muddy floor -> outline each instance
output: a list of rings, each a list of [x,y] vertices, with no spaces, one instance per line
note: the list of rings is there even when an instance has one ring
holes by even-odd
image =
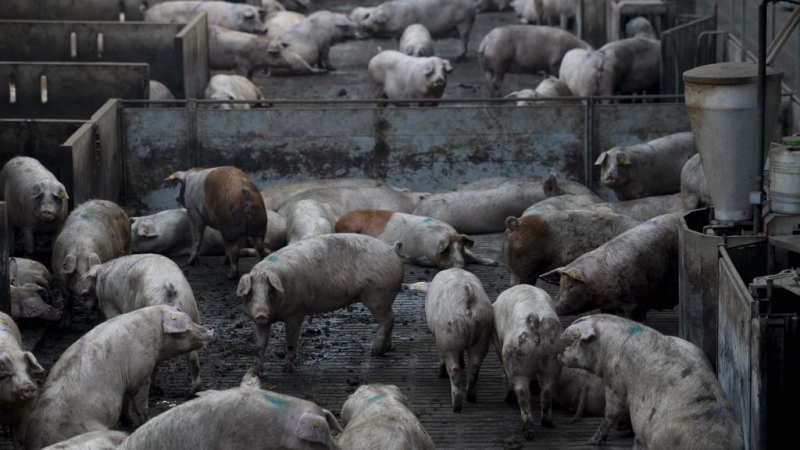
[[[314,401],[338,415],[346,397],[362,383],[388,383],[398,385],[409,399],[413,409],[440,449],[520,449],[524,448],[551,449],[592,448],[584,444],[599,426],[600,418],[588,417],[576,424],[570,424],[571,413],[556,408],[554,429],[539,428],[535,441],[527,442],[520,436],[521,423],[518,408],[504,403],[504,383],[501,366],[494,350],[490,350],[482,368],[478,385],[478,403],[466,403],[460,415],[451,411],[449,380],[438,378],[438,363],[434,339],[426,328],[423,295],[405,291],[400,293],[394,305],[397,317],[393,337],[394,348],[386,357],[369,357],[373,335],[377,327],[368,311],[358,304],[336,312],[306,318],[300,343],[298,371],[289,375],[282,371],[285,334],[282,325],[274,326],[270,345],[268,363],[262,377],[265,388]],[[241,377],[254,361],[252,324],[243,314],[241,303],[234,296],[236,282],[226,280],[221,258],[203,257],[200,266],[187,268],[186,275],[195,291],[204,324],[215,329],[219,340],[200,352],[204,386],[209,389],[223,389],[237,386]],[[161,393],[150,398],[151,416],[187,400],[190,392],[185,359],[178,358],[161,364],[158,376]],[[63,351],[96,323],[94,316],[82,309],[67,332],[51,330],[34,351],[45,368],[49,370]],[[500,235],[477,236],[476,251],[500,261],[500,267],[468,266],[481,280],[492,302],[507,287],[508,275],[502,257]],[[677,335],[677,316],[673,313],[650,312],[646,323],[667,334]],[[432,280],[438,270],[407,265],[405,282]],[[630,449],[633,438],[613,430],[608,449]],[[8,436],[4,433],[0,439],[0,449],[11,449]],[[257,261],[252,258],[242,262],[241,271],[249,270]],[[539,396],[534,395],[534,417],[539,417]],[[556,286],[541,282],[541,286],[554,296]],[[575,317],[563,317],[563,324],[568,325]]]

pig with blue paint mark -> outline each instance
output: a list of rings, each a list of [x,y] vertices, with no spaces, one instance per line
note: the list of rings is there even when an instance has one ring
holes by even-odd
[[[589,445],[599,445],[606,440],[610,428],[629,411],[635,438],[634,448],[656,450],[689,449],[720,450],[739,450],[744,448],[741,426],[735,420],[732,407],[714,373],[701,351],[691,344],[673,337],[666,337],[654,329],[627,319],[605,314],[597,314],[579,318],[562,333],[561,338],[568,345],[559,359],[567,367],[585,369],[605,379],[605,416],[597,432],[589,441]]]
[[[336,233],[357,233],[373,236],[390,245],[401,241],[406,262],[444,269],[456,267],[463,268],[466,263],[489,265],[497,265],[496,261],[482,257],[472,252],[471,248],[475,243],[469,236],[457,233],[455,229],[445,222],[427,217],[384,210],[366,209],[349,213],[340,218],[335,227]]]
[[[670,309],[678,303],[678,236],[680,224],[680,214],[668,214],[657,217],[628,230],[596,249],[584,254],[565,266],[551,271],[540,277],[547,281],[560,284],[556,300],[556,312],[560,315],[578,314],[596,309],[606,312],[620,310],[629,318],[639,321],[644,320],[648,309]]]
[[[390,349],[395,316],[392,307],[404,276],[403,262],[398,254],[401,250],[400,243],[392,247],[374,237],[355,234],[328,234],[299,241],[272,254],[257,264],[250,272],[240,278],[236,294],[243,302],[244,312],[254,323],[257,347],[255,374],[261,374],[264,354],[268,346],[272,323],[286,322],[286,371],[294,371],[297,363],[297,348],[303,319],[309,314],[330,312],[358,302],[362,303],[379,323],[372,351],[373,356],[381,356]]]
[[[311,402],[286,395],[254,388],[235,388],[221,391],[207,392],[201,397],[179,405],[159,415],[137,429],[118,449],[123,450],[151,449],[156,450],[179,449],[208,450],[251,450],[255,449],[272,450],[338,450],[332,432],[342,432],[341,427],[331,412]]]
[[[361,385],[347,400],[342,407],[341,417],[346,423],[344,431],[339,437],[338,442],[341,448],[352,450],[370,450],[374,449],[391,450],[413,449],[418,450],[432,450],[436,448],[431,438],[411,409],[408,400],[397,386],[382,384]]]

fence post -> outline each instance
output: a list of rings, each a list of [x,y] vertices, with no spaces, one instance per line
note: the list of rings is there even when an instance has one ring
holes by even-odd
[[[0,201],[0,311],[10,315],[11,313],[11,304],[9,284],[9,258],[11,255],[11,251],[9,243],[9,237],[12,230],[8,227],[7,211],[5,202]]]

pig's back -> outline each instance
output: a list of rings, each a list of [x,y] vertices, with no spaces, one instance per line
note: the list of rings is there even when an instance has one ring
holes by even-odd
[[[485,325],[487,320],[491,324],[493,314],[492,305],[486,294],[480,281],[475,275],[462,269],[447,269],[436,275],[431,283],[426,298],[425,308],[428,325],[435,330],[447,330],[452,333],[467,333],[475,336],[476,326]],[[471,293],[467,295],[467,286]]]
[[[267,227],[267,217],[263,199],[258,189],[248,177],[240,169],[233,167],[219,167],[209,172],[204,182],[204,198],[213,213],[215,226],[224,239],[231,242],[243,237],[263,237]]]
[[[4,313],[0,312],[0,348],[4,348],[12,346],[21,347],[21,335],[19,329],[11,317]]]

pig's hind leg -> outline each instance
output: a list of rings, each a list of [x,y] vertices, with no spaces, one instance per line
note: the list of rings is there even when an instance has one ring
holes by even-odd
[[[377,329],[372,351],[372,356],[382,356],[391,349],[392,341],[392,333],[395,317],[392,307],[393,302],[397,292],[388,293],[384,292],[371,292],[362,294],[361,301],[369,310],[379,325]]]
[[[611,427],[618,422],[622,415],[628,411],[622,398],[606,386],[605,393],[606,400],[605,409],[605,415],[596,433],[587,443],[596,446],[601,445],[607,438]]]
[[[469,249],[465,248],[464,251],[466,263],[470,263],[491,266],[497,266],[498,262],[492,259],[483,257],[474,253]]]
[[[205,228],[205,224],[199,223],[191,223],[192,244],[192,248],[190,256],[187,262],[187,265],[193,265],[197,263],[201,245],[202,244]]]
[[[490,343],[490,337],[485,335],[480,341],[467,350],[468,358],[467,360],[468,364],[467,394],[466,398],[468,402],[477,402],[477,382],[481,365],[488,351]]]
[[[511,388],[516,396],[520,411],[521,417],[523,424],[522,432],[526,440],[530,440],[534,439],[535,435],[530,397],[531,396],[529,388],[531,379],[524,377],[512,375],[508,380],[510,389]]]
[[[459,350],[447,349],[442,356],[442,360],[448,372],[451,386],[451,392],[453,412],[456,413],[461,413],[463,406],[462,377],[462,365],[459,360],[461,359],[463,352]]]

